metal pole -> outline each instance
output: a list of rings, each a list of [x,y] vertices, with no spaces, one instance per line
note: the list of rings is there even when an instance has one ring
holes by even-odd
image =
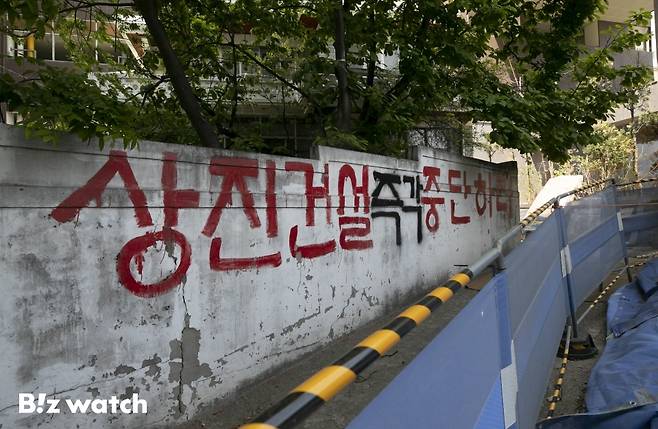
[[[613,204],[616,208],[616,213],[618,221],[619,231],[622,248],[623,256],[625,267],[627,277],[629,282],[632,282],[632,274],[630,270],[630,266],[626,244],[625,235],[623,228],[623,223],[621,211],[617,205],[617,187],[614,181],[612,182]]]

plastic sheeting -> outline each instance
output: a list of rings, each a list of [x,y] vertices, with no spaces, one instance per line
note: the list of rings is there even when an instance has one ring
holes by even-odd
[[[658,428],[658,404],[652,404],[624,410],[619,410],[607,413],[591,414],[583,414],[564,416],[540,422],[537,426],[538,429],[635,429],[654,429]]]
[[[538,427],[545,428],[623,428],[634,429],[658,427],[658,294],[645,294],[647,284],[654,284],[658,279],[658,260],[654,260],[643,268],[635,281],[621,288],[610,297],[607,316],[608,328],[611,333],[603,353],[590,375],[586,397],[587,414],[568,416],[542,422]]]
[[[658,295],[653,295],[645,302],[642,296],[634,291],[638,287],[636,283],[632,283],[618,292],[614,298],[617,302],[610,308],[616,312],[609,315],[609,327],[614,336],[608,340],[604,352],[591,373],[586,398],[588,412],[599,412],[610,411],[630,406],[650,404],[658,401],[658,372],[656,368],[658,364]],[[615,315],[618,311],[625,312],[624,316],[632,316],[624,321]]]
[[[651,263],[646,265],[646,266],[638,275],[636,280],[638,285],[646,297],[651,296],[658,288],[658,262],[652,261]]]

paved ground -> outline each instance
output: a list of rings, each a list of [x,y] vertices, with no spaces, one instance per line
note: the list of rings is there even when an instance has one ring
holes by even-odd
[[[298,426],[305,429],[342,429],[402,370],[470,300],[478,291],[473,289],[466,289],[457,294],[434,315],[404,338],[394,350],[365,371],[354,383]],[[289,391],[317,370],[339,358],[368,334],[384,325],[400,312],[395,312],[333,342],[326,348],[307,354],[281,372],[243,390],[238,398],[221,404],[176,429],[220,429],[234,428],[254,417],[283,397]],[[597,359],[581,361],[570,361],[567,368],[562,399],[558,405],[555,416],[585,411],[584,404],[584,395],[589,374]],[[581,331],[590,333],[599,349],[603,350],[606,332],[605,321],[606,303],[596,306],[583,322]],[[548,386],[553,385],[562,359],[555,358],[555,369]],[[480,278],[472,287],[477,288],[486,282],[487,278]],[[614,289],[625,284],[623,276]],[[541,411],[540,418],[545,418],[547,406]],[[546,393],[547,399],[553,390],[549,388]],[[583,307],[589,306],[587,301]]]

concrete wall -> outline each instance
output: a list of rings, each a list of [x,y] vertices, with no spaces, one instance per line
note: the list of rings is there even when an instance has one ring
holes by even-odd
[[[542,188],[541,178],[530,158],[530,154],[524,155],[516,149],[503,148],[497,145],[493,146],[487,142],[486,137],[492,130],[490,124],[486,122],[478,122],[474,124],[474,142],[477,144],[473,146],[472,158],[491,162],[499,164],[501,163],[512,162],[517,165],[519,202],[522,209],[527,209],[532,203],[539,192]]]
[[[145,142],[126,155],[120,147],[99,152],[94,143],[87,145],[66,136],[57,147],[23,139],[22,130],[4,127],[0,129],[0,296],[0,376],[0,425],[4,428],[36,427],[45,422],[49,428],[95,427],[155,427],[183,420],[206,406],[233,394],[242,385],[388,311],[410,297],[417,296],[479,256],[503,232],[519,220],[515,165],[496,165],[421,148],[410,161],[321,147],[314,161]],[[127,415],[18,414],[18,393],[47,393],[48,398],[73,399],[131,397],[134,392],[148,401],[148,413]]]
[[[502,163],[511,162],[517,164],[518,178],[517,176],[520,207],[525,208],[530,206],[541,189],[542,188],[541,179],[532,162],[528,163],[528,159],[516,149],[501,148],[490,154],[479,148],[474,148],[472,157],[476,159],[488,161],[490,158],[492,163]]]

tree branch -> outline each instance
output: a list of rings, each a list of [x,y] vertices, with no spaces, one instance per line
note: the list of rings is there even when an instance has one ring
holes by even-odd
[[[346,58],[346,52],[348,48],[346,38],[345,13],[349,11],[349,5],[347,0],[337,0],[338,4],[335,11],[334,37],[335,57],[335,73],[338,85],[337,115],[336,122],[337,129],[343,132],[351,132],[351,103],[348,85],[348,74]]]
[[[155,0],[137,0],[134,5],[142,15],[154,41],[160,52],[168,74],[171,78],[174,90],[183,109],[186,113],[193,127],[197,133],[203,145],[211,147],[218,147],[219,143],[212,126],[204,117],[199,104],[195,96],[179,59],[174,51],[164,28],[158,17],[158,7]]]
[[[234,47],[238,50],[257,65],[262,68],[269,73],[276,79],[291,89],[297,92],[310,102],[315,108],[319,110],[321,106],[314,99],[311,95],[307,93],[302,89],[285,78],[278,73],[273,69],[264,63],[246,49],[237,44]],[[231,46],[231,44],[223,44],[223,46]]]

